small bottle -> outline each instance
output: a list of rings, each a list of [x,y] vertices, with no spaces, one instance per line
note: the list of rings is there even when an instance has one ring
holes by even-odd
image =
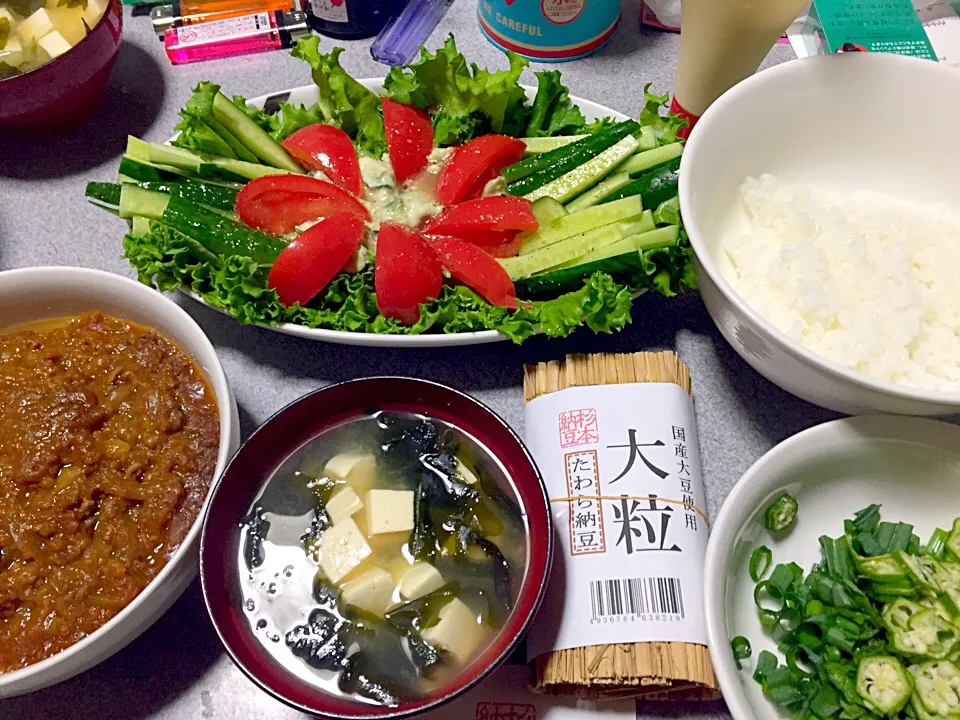
[[[163,35],[166,53],[172,64],[182,64],[251,54],[291,47],[297,39],[309,32],[305,14],[298,11],[285,12],[277,11],[256,13],[232,18],[168,28]]]
[[[154,6],[149,12],[153,26],[162,41],[167,28],[181,26],[198,22],[206,22],[263,12],[301,10],[297,0],[181,0],[168,4]]]
[[[303,7],[308,14],[311,28],[320,34],[339,39],[361,39],[376,36],[392,17],[400,13],[406,4],[406,0],[303,0]]]

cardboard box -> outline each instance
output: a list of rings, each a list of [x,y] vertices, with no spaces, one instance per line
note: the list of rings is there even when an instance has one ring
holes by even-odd
[[[824,52],[853,51],[886,52],[937,60],[937,56],[911,0],[815,0],[811,13],[811,19],[817,30]]]

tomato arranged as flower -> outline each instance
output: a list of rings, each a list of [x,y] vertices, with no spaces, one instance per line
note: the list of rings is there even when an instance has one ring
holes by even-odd
[[[426,239],[430,246],[437,254],[442,265],[450,272],[453,277],[474,290],[492,304],[512,309],[517,307],[516,291],[513,283],[505,269],[489,254],[475,245],[455,238],[438,236]]]
[[[302,128],[281,141],[281,146],[303,167],[309,171],[321,171],[335,183],[355,196],[359,196],[363,189],[358,155],[350,137],[346,132],[336,126],[321,124],[313,124]]]
[[[383,97],[382,102],[386,142],[391,164],[397,183],[402,185],[420,173],[427,167],[429,156],[433,149],[434,133],[431,119],[425,110],[388,99]]]
[[[439,297],[443,279],[441,266],[436,254],[420,235],[410,227],[392,223],[381,225],[377,238],[374,277],[377,305],[382,315],[395,319],[406,325],[414,325],[420,318],[420,304]]]
[[[332,183],[302,175],[268,175],[248,182],[238,193],[235,207],[237,216],[245,224],[271,234],[280,235],[294,231],[300,225],[308,221],[345,214],[357,217],[368,223],[371,219],[369,211],[356,197]]]
[[[358,248],[365,226],[364,220],[352,214],[341,214],[323,220],[301,233],[282,250],[273,265],[268,277],[268,287],[275,289],[281,302],[287,305],[298,303],[304,305],[316,296],[340,271]]]
[[[503,168],[520,160],[526,151],[525,143],[515,138],[499,135],[484,135],[471,141],[456,149],[440,171],[437,186],[437,199],[443,205],[451,205],[479,196],[488,182],[496,178]]]
[[[538,222],[531,209],[531,202],[523,198],[506,195],[501,195],[470,200],[448,208],[425,223],[423,229],[425,233],[436,235],[447,235],[483,245],[496,245],[503,241],[503,232],[530,232],[537,229]]]
[[[386,141],[395,182],[382,183],[374,165],[368,192],[354,143],[342,129],[322,124],[308,125],[282,141],[285,148],[305,169],[322,171],[331,181],[300,175],[269,175],[248,182],[237,195],[236,214],[245,224],[276,235],[288,234],[309,221],[318,221],[295,238],[277,257],[267,280],[283,304],[307,304],[343,270],[362,244],[366,225],[374,219],[381,223],[376,238],[373,273],[377,307],[382,315],[409,326],[419,322],[422,305],[440,298],[446,268],[453,279],[471,288],[492,304],[515,310],[518,301],[512,280],[497,259],[516,256],[526,234],[538,228],[529,200],[508,195],[478,197],[488,182],[525,153],[525,143],[514,138],[496,135],[481,136],[454,150],[438,173],[428,170],[434,135],[430,116],[423,110],[384,98],[382,102]],[[417,228],[391,221],[396,206],[408,202],[407,193],[418,194],[408,201],[431,207],[429,200],[435,200],[444,209]],[[417,188],[402,186],[417,177]],[[423,195],[433,196],[424,204]]]

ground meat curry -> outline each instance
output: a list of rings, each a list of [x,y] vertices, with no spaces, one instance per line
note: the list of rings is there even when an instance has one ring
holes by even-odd
[[[28,666],[64,649],[96,630],[131,602],[162,569],[199,514],[214,472],[219,446],[219,419],[215,399],[200,370],[177,347],[154,331],[97,313],[0,334],[0,673]]]

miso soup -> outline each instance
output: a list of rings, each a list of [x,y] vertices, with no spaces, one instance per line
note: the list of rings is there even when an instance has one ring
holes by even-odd
[[[90,30],[97,24],[107,8],[109,0],[0,0],[0,80],[31,70],[62,55],[83,39]]]
[[[334,427],[300,448],[268,479],[244,521],[238,555],[245,612],[253,632],[270,654],[292,673],[331,692],[384,706],[423,698],[450,681],[488,647],[512,612],[527,563],[526,520],[504,468],[473,438],[444,423],[413,414],[379,413]]]

